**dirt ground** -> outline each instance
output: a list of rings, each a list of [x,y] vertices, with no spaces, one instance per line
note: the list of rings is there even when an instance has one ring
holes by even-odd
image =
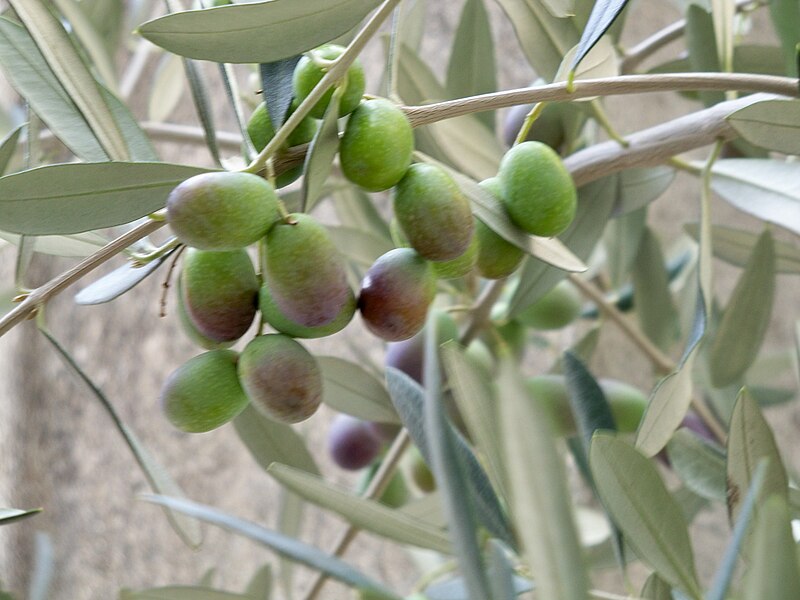
[[[215,586],[240,591],[260,564],[275,562],[271,553],[243,539],[208,526],[201,550],[189,551],[170,528],[159,509],[136,499],[149,488],[99,404],[72,378],[30,322],[0,340],[0,506],[45,507],[42,515],[0,530],[0,581],[17,593],[27,588],[37,532],[45,532],[51,541],[56,570],[52,597],[93,600],[113,598],[121,586],[135,588],[198,581],[210,568],[215,570]],[[53,302],[47,312],[53,330],[111,399],[122,416],[171,473],[190,498],[268,525],[275,524],[278,493],[276,485],[258,468],[229,426],[209,434],[190,436],[175,431],[163,418],[158,405],[158,390],[168,373],[197,352],[178,329],[174,311],[165,319],[157,318],[161,276],[150,278],[125,297],[100,307],[76,307],[70,296],[94,277],[89,277]],[[404,593],[409,591],[416,578],[415,558],[368,535],[361,535],[346,559]],[[608,102],[611,119],[624,134],[688,111],[692,106],[666,94]],[[649,220],[666,241],[679,233],[675,224],[698,212],[696,183],[683,177],[655,205]],[[648,364],[610,327],[603,340],[615,351],[599,357],[592,367],[599,376],[616,376],[646,386],[650,376]],[[716,511],[702,514],[692,530],[701,576],[709,577],[728,538],[724,513]],[[493,23],[499,46],[501,89],[527,85],[534,75],[526,65],[506,20],[494,9]],[[423,54],[442,69],[448,53],[449,35],[461,3],[431,3]],[[634,42],[680,17],[672,3],[639,0],[629,18],[628,39]],[[797,281],[782,277],[768,344],[777,349],[791,346]],[[794,402],[769,414],[790,466],[798,469],[798,408]],[[322,548],[330,548],[343,526],[342,522],[309,508],[303,521],[303,539]],[[161,148],[163,159],[205,163],[208,157],[192,148],[172,145]],[[323,410],[302,426],[316,447],[321,447],[330,412]],[[310,345],[313,352],[344,355],[349,351],[341,341],[318,340]],[[383,348],[356,325],[347,334],[379,357]],[[719,202],[714,207],[716,222],[753,223]],[[717,286],[722,294],[728,293],[738,272],[719,265]],[[0,282],[11,282],[12,252],[0,253]],[[42,264],[31,284],[40,284],[66,264]],[[622,590],[615,574],[600,577],[596,584],[608,590]],[[195,123],[187,96],[177,117],[181,122]],[[321,597],[333,599],[349,597],[342,587],[331,585]],[[378,81],[380,68],[375,58],[369,63],[370,81]],[[304,589],[310,575],[300,568],[297,587]],[[320,452],[323,469],[334,472]]]

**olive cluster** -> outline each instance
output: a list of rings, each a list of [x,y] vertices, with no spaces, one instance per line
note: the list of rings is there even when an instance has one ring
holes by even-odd
[[[474,271],[486,278],[504,278],[518,267],[523,253],[472,215],[469,201],[445,168],[413,161],[414,135],[405,113],[394,103],[382,98],[364,99],[365,81],[363,69],[356,60],[340,83],[339,116],[348,118],[338,147],[341,170],[346,179],[370,192],[391,190],[394,214],[392,230],[397,247],[378,258],[366,272],[356,295],[348,283],[346,265],[324,226],[308,213],[288,214],[275,190],[300,176],[300,166],[280,174],[274,183],[249,172],[213,172],[192,177],[174,188],[167,201],[167,219],[177,239],[187,247],[177,287],[180,317],[191,338],[208,352],[190,360],[172,374],[161,392],[165,411],[172,424],[188,432],[208,431],[232,419],[250,402],[268,417],[293,424],[314,414],[322,399],[322,377],[316,360],[295,338],[315,338],[335,334],[349,323],[357,310],[370,331],[388,342],[408,340],[420,332],[437,289],[437,279],[461,277]],[[568,226],[575,213],[575,187],[555,152],[541,143],[526,142],[511,149],[503,159],[497,176],[480,184],[499,199],[513,222],[532,235],[553,236]],[[320,82],[327,68],[345,49],[329,44],[311,52],[297,63],[293,79],[294,100],[289,110],[294,111]],[[334,93],[329,90],[287,138],[286,148],[312,141]],[[276,134],[265,104],[255,109],[246,129],[255,149],[262,150]],[[239,354],[228,348],[247,332],[260,312],[261,323],[270,325],[277,333],[256,335]],[[255,269],[247,248],[259,243],[259,273]]]

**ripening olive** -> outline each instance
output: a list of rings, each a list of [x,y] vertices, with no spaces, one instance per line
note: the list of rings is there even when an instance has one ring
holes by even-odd
[[[367,466],[378,456],[382,446],[382,441],[368,422],[345,414],[338,414],[332,421],[328,430],[327,439],[327,448],[332,459],[339,467],[349,470],[357,470]]]
[[[419,383],[423,384],[424,350],[426,329],[424,329],[408,339],[395,342],[390,342],[386,345],[385,366],[395,368],[405,373]],[[437,327],[437,340],[439,345],[458,338],[458,328],[451,315],[447,312],[434,309]]]
[[[269,285],[265,282],[259,293],[259,306],[263,319],[277,331],[295,338],[316,338],[329,336],[340,331],[351,321],[356,309],[356,300],[351,290],[347,301],[333,321],[324,325],[309,327],[296,323],[284,315],[276,305],[269,291]]]
[[[238,363],[238,372],[242,387],[255,407],[267,417],[277,421],[288,423],[296,423],[306,419],[316,412],[322,400],[322,378],[320,369],[316,360],[305,348],[292,338],[282,334],[268,334],[258,336],[249,342],[242,352]]]
[[[191,177],[172,190],[167,199],[167,220],[178,239],[186,245],[205,250],[233,250],[245,247],[259,240],[280,218],[277,196],[272,186],[262,178],[249,173],[237,172],[210,172]]]
[[[581,296],[569,281],[563,280],[546,293],[534,303],[517,314],[516,319],[521,323],[526,326],[541,330],[550,330],[563,328],[572,322],[580,314],[581,306]]]
[[[498,174],[502,192],[501,197],[513,222],[522,229],[530,234],[545,237],[555,236],[565,230],[571,223],[575,215],[577,203],[577,193],[573,180],[561,161],[560,157],[548,146],[540,142],[524,142],[509,150],[502,159]]]
[[[230,350],[212,350],[189,360],[171,374],[161,390],[161,400],[163,409],[169,421],[178,429],[192,433],[206,432],[221,426],[231,420],[243,410],[248,403],[248,399],[239,382],[237,375],[237,353]]]

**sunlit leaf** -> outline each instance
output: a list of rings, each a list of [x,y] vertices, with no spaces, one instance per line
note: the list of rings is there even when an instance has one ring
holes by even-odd
[[[767,100],[760,102],[754,103],[727,116],[728,121],[738,133],[748,141],[759,146],[788,154],[800,154],[800,143],[798,139],[800,131],[800,101],[792,100]]]
[[[775,284],[775,257],[772,236],[767,228],[759,239],[745,269],[741,275],[724,311],[721,321],[715,333],[710,349],[709,364],[712,383],[718,388],[734,382],[753,363],[764,339],[772,312]]]
[[[162,256],[143,265],[137,267],[128,262],[85,287],[74,296],[75,303],[82,305],[94,305],[108,302],[122,295],[137,285],[155,271],[171,256],[172,252],[167,252]]]
[[[661,479],[654,465],[629,444],[610,435],[599,433],[594,436],[590,456],[591,465],[598,491],[605,505],[639,557],[656,571],[665,581],[689,594],[695,600],[702,598],[695,569],[692,549],[683,514]]]
[[[451,555],[452,549],[446,532],[432,528],[426,523],[417,520],[405,513],[393,509],[377,501],[359,497],[348,491],[328,483],[321,478],[275,462],[268,470],[269,474],[284,486],[307,501],[338,514],[357,527],[403,544],[407,544]]]
[[[25,238],[33,243],[35,251],[39,253],[65,257],[85,257],[93,254],[108,243],[108,240],[93,232],[89,232],[60,236],[38,236],[34,237],[17,235],[0,231],[0,238],[14,245],[19,245],[21,239]]]
[[[194,518],[213,524],[254,541],[273,550],[278,553],[306,566],[319,571],[350,586],[372,590],[383,595],[388,600],[400,600],[400,597],[344,562],[317,549],[293,538],[285,536],[254,523],[227,514],[211,507],[180,498],[149,495],[143,499],[173,509]]]
[[[179,56],[170,54],[164,54],[161,59],[153,77],[153,81],[148,104],[148,118],[153,121],[165,121],[177,106],[186,89],[186,81],[184,77],[184,69],[183,62]]]
[[[495,540],[490,540],[487,575],[490,588],[491,598],[494,600],[515,600],[518,594],[515,584],[515,575],[513,566],[501,544]]]
[[[536,575],[536,583],[541,597],[556,600],[579,599],[583,600],[587,597],[588,581],[583,561],[562,459],[556,448],[547,418],[535,402],[531,402],[521,374],[511,357],[507,355],[500,358],[499,384],[504,391],[503,402],[499,403],[500,421],[504,450],[504,461],[510,488],[510,505],[528,564]]]
[[[16,151],[17,147],[17,143],[21,134],[25,127],[25,124],[21,124],[6,135],[0,142],[0,176],[4,175]],[[2,26],[0,23],[0,31],[2,31]]]
[[[319,473],[313,457],[307,448],[304,438],[289,425],[275,421],[264,416],[256,409],[252,405],[248,405],[233,421],[234,428],[242,441],[258,464],[265,470],[274,462],[286,464],[313,474]]]
[[[329,41],[348,31],[381,2],[376,0],[270,0],[263,2],[239,3],[210,9],[185,11],[158,18],[141,25],[138,31],[145,38],[169,51],[189,58],[224,63],[266,63],[292,57]]]
[[[108,156],[113,160],[127,160],[129,156],[127,147],[112,113],[104,100],[101,90],[81,58],[58,19],[50,11],[42,0],[10,0],[9,2],[24,25],[53,73],[85,119],[89,127]]]
[[[686,487],[703,498],[719,502],[726,502],[726,459],[723,452],[700,439],[688,429],[680,429],[672,438],[667,447],[669,459],[674,470],[684,483]]]
[[[333,409],[365,420],[389,423],[399,423],[398,416],[393,407],[392,402],[384,384],[357,364],[337,357],[319,356],[317,359],[323,376],[323,401]]]
[[[735,520],[740,513],[745,492],[750,486],[759,461],[767,459],[767,469],[755,511],[757,520],[762,501],[771,495],[779,495],[787,499],[787,476],[772,432],[758,407],[745,388],[740,393],[732,414],[727,445],[727,498],[730,517]]]
[[[671,184],[675,177],[675,170],[666,166],[658,166],[654,167],[626,169],[618,174],[618,186],[617,201],[611,215],[616,216],[637,210],[647,205],[661,196]]]
[[[584,59],[604,34],[611,26],[627,4],[627,0],[596,0],[593,8],[578,44],[577,50],[570,66],[570,71],[576,71],[577,67]]]
[[[85,163],[50,165],[16,173],[0,178],[0,228],[9,232],[36,235],[76,233],[124,224],[147,215],[163,207],[170,191],[185,179],[208,170],[200,168],[162,163],[140,163],[111,162],[107,163]]]
[[[776,224],[800,235],[800,189],[795,183],[800,176],[800,162],[788,162],[772,159],[723,159],[716,162],[713,168],[712,186],[715,192],[736,208],[765,221]]]

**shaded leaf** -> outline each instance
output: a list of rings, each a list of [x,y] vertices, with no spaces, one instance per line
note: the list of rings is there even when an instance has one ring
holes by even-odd
[[[727,444],[727,495],[729,514],[732,520],[736,519],[740,513],[745,491],[750,487],[759,462],[763,459],[768,460],[763,483],[755,511],[757,520],[760,507],[764,500],[773,494],[787,498],[787,476],[772,432],[758,407],[745,388],[740,392],[732,413]]]
[[[138,591],[122,590],[120,594],[120,600],[251,600],[252,596],[233,593],[214,589],[202,586],[179,586],[175,585],[148,589]]]
[[[504,512],[485,472],[467,444],[459,434],[454,431],[455,445],[461,455],[468,474],[466,485],[468,494],[475,499],[478,520],[494,535],[514,548],[514,538]],[[423,389],[419,384],[404,373],[389,366],[386,370],[387,386],[393,403],[406,429],[428,464],[431,464],[427,430],[423,418]]]
[[[640,595],[643,600],[673,600],[672,589],[670,585],[662,579],[661,579],[657,573],[652,573],[646,581]]]
[[[366,230],[348,226],[341,226],[327,225],[326,228],[332,240],[341,254],[363,268],[367,268],[373,264],[378,257],[394,248],[393,244],[386,238]]]
[[[232,421],[238,435],[258,464],[265,470],[274,462],[286,464],[313,474],[320,474],[313,457],[307,448],[304,438],[289,425],[272,420],[264,416],[250,404]]]
[[[689,55],[689,63],[691,70],[698,72],[717,72],[722,71],[715,33],[715,25],[710,6],[706,8],[694,3],[688,6],[686,12],[686,36]],[[724,92],[716,91],[700,91],[698,96],[705,106],[711,106],[725,99]]]
[[[501,544],[495,540],[491,540],[489,549],[487,573],[491,596],[492,600],[515,600],[518,593],[515,584],[515,574],[513,566]]]
[[[618,289],[628,280],[632,266],[637,256],[640,242],[646,226],[647,214],[647,208],[641,208],[620,216],[608,222],[603,237],[611,286]]]
[[[75,295],[75,302],[80,305],[95,305],[111,301],[127,292],[154,272],[171,256],[175,250],[171,250],[160,257],[136,268],[133,263],[128,262],[85,287]]]
[[[339,105],[343,88],[339,87],[332,96],[320,125],[310,144],[305,160],[303,169],[302,192],[302,211],[306,210],[315,203],[322,193],[324,186],[330,175],[339,146],[339,132],[338,127]]]
[[[148,118],[153,121],[165,121],[177,106],[185,90],[186,82],[184,78],[184,68],[182,59],[178,55],[164,54],[159,62],[153,77],[153,82],[148,103]]]
[[[765,229],[754,248],[748,263],[740,277],[726,307],[710,347],[709,364],[711,379],[714,387],[722,387],[732,383],[748,369],[755,359],[764,339],[772,312],[775,284],[775,274],[774,270],[775,258],[772,236],[769,230]]]
[[[610,435],[599,433],[594,436],[590,454],[590,461],[598,491],[605,505],[641,559],[654,569],[664,580],[681,589],[695,599],[703,598],[696,577],[692,550],[684,518],[680,508],[668,491],[652,463],[629,444]]]
[[[773,25],[780,39],[784,62],[784,69],[781,75],[792,76],[797,76],[796,53],[796,46],[800,38],[798,34],[800,30],[800,6],[793,0],[772,0],[769,4]]]
[[[138,32],[151,42],[169,51],[189,58],[224,63],[265,63],[293,57],[333,39],[347,32],[381,2],[377,0],[317,0],[312,2],[291,0],[268,0],[270,1],[235,4],[209,9],[183,11],[149,21],[140,26]]]
[[[454,578],[442,582],[438,582],[425,588],[424,593],[425,600],[468,600],[463,578]],[[533,590],[534,586],[531,581],[522,577],[515,575],[513,579],[514,585],[514,589],[517,595],[524,594]],[[406,600],[416,600],[413,596]],[[489,576],[493,575],[490,571]],[[494,596],[490,597],[495,600]]]
[[[216,136],[216,129],[213,110],[209,93],[209,88],[199,65],[194,61],[187,59],[182,59],[184,70],[191,94],[194,106],[203,129],[207,148],[216,164],[221,166],[221,161]]]
[[[108,243],[106,239],[96,233],[90,232],[61,236],[22,236],[0,231],[0,238],[14,245],[19,245],[22,238],[31,243],[35,251],[44,254],[67,257],[85,257],[93,254]]]
[[[459,344],[453,340],[443,345],[441,349],[441,357],[455,401],[478,451],[482,456],[491,480],[500,491],[502,496],[506,496],[506,486],[502,464],[502,442],[499,432],[498,416],[496,412],[496,398],[490,383],[468,358]]]
[[[464,5],[451,49],[446,78],[446,88],[448,97],[464,97],[493,92],[497,89],[494,46],[488,15],[483,0],[467,0]],[[494,129],[495,112],[485,111],[476,115],[478,119],[491,129]]]
[[[227,514],[211,507],[180,498],[149,495],[143,499],[183,513],[188,516],[208,522],[248,538],[275,551],[280,554],[351,586],[377,592],[384,595],[387,600],[400,600],[400,597],[342,561],[300,541],[280,534],[256,524]]]
[[[0,176],[5,173],[12,158],[17,148],[17,143],[22,132],[25,127],[25,124],[21,124],[6,135],[0,143]],[[0,33],[2,30],[2,26],[0,23]]]
[[[530,401],[522,376],[511,357],[507,355],[501,357],[498,384],[506,394],[499,406],[501,430],[505,452],[504,461],[510,488],[510,503],[525,555],[533,572],[537,574],[537,587],[541,597],[555,600],[578,599],[584,600],[587,596],[588,582],[573,514],[563,463],[553,440],[548,420],[536,403]]]
[[[787,162],[771,159],[723,159],[716,162],[713,167],[712,187],[722,198],[735,207],[762,220],[776,224],[800,235],[800,188],[794,184],[800,176],[800,163]]]
[[[285,121],[294,95],[292,84],[294,70],[301,57],[299,54],[275,61],[264,63],[259,65],[264,100],[274,131],[278,131]]]
[[[585,56],[576,70],[571,72],[573,62],[578,50],[578,46],[573,47],[565,56],[555,76],[554,81],[567,81],[571,75],[573,80],[607,78],[616,77],[620,74],[619,59],[610,36],[602,36]],[[593,100],[597,97],[589,97],[578,100],[584,102]]]
[[[614,217],[642,208],[661,196],[671,184],[675,177],[675,170],[664,165],[654,167],[626,169],[618,174],[618,184],[617,201],[612,212]]]
[[[759,511],[755,521],[755,529],[749,554],[751,561],[743,580],[741,600],[795,600],[800,589],[800,569],[798,565],[797,548],[792,533],[791,516],[784,496],[775,496],[767,499]]]
[[[49,535],[43,532],[36,532],[35,537],[33,564],[33,570],[30,576],[29,592],[27,596],[28,600],[47,600],[52,597],[51,592],[52,583],[55,576],[55,552],[53,542]]]
[[[478,538],[478,527],[474,496],[464,493],[469,475],[464,455],[457,446],[455,431],[445,415],[440,362],[438,354],[439,335],[436,317],[432,312],[428,317],[424,333],[423,372],[423,420],[429,457],[428,463],[434,475],[448,525],[448,531],[459,567],[470,600],[479,600],[489,597],[489,588]]]
[[[115,120],[105,101],[98,85],[79,55],[61,24],[41,0],[8,0],[26,28],[51,70],[74,103],[103,149],[112,160],[127,160],[129,156],[128,149]]]
[[[345,185],[335,188],[332,193],[335,211],[340,222],[345,223],[350,227],[375,234],[391,243],[390,233],[388,224],[378,212],[372,200],[367,193],[352,185]]]
[[[110,162],[106,163],[77,163],[45,166],[13,174],[0,178],[0,229],[12,232],[33,235],[78,233],[128,223],[162,208],[170,191],[183,181],[208,169],[163,163],[141,163]]]
[[[636,308],[636,313],[642,330],[655,345],[664,350],[668,350],[678,333],[678,316],[669,287],[669,278],[660,244],[652,230],[646,227],[643,232],[633,267],[634,304]]]
[[[578,44],[577,50],[570,66],[570,71],[575,72],[578,66],[613,23],[625,7],[628,0],[596,0]]]
[[[0,526],[13,523],[35,515],[42,512],[43,508],[39,508],[27,510],[8,508],[0,508]]]
[[[684,483],[686,487],[701,497],[714,501],[721,502],[726,502],[726,457],[722,451],[702,440],[688,429],[681,429],[675,433],[667,446],[667,450],[671,466]]]
[[[338,514],[344,518],[352,525],[402,544],[407,544],[447,554],[453,554],[447,534],[443,531],[431,528],[429,524],[418,520],[405,513],[393,509],[377,501],[359,497],[348,491],[328,483],[321,478],[275,462],[268,470],[269,474],[284,486],[307,501]]]
[[[388,423],[399,423],[399,418],[392,405],[391,399],[384,384],[357,364],[340,358],[328,356],[318,356],[317,360],[321,370],[323,379],[323,400],[327,405],[336,410],[364,420]]]
[[[745,267],[761,235],[761,234],[719,225],[712,225],[712,248],[714,256],[735,266]],[[774,273],[800,274],[800,248],[782,240],[773,240],[775,256]],[[684,224],[684,230],[695,240],[699,240],[699,228],[697,223]]]
[[[273,583],[272,569],[270,564],[265,564],[258,569],[248,583],[244,594],[248,596],[253,600],[270,600]]]

